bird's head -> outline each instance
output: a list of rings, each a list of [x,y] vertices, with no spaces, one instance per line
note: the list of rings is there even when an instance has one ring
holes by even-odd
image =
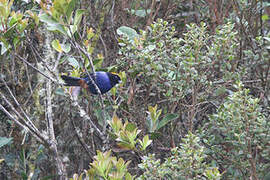
[[[109,72],[108,75],[112,86],[116,85],[117,84],[121,83],[121,79],[119,75],[118,74],[113,72]]]

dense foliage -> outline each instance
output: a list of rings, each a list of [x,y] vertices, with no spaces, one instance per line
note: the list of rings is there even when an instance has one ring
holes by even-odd
[[[262,0],[243,0],[237,1],[215,0],[193,1],[176,0],[166,1],[140,1],[136,0],[108,1],[55,0],[51,1],[0,0],[0,127],[0,179],[117,179],[270,179],[270,172],[270,54],[270,3]],[[84,89],[79,93],[74,90],[64,86],[60,76],[64,74],[79,77],[97,71],[107,71],[117,73],[123,82],[105,95],[92,95]]]

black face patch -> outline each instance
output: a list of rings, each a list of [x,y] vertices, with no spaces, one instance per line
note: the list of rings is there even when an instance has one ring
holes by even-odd
[[[121,80],[119,76],[115,74],[113,74],[109,72],[107,72],[107,74],[110,80],[111,84],[111,86],[113,86],[119,83]]]

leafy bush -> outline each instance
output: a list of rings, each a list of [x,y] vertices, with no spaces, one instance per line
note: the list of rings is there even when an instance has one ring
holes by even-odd
[[[215,34],[210,34],[207,29],[207,25],[202,22],[200,26],[193,24],[187,25],[187,29],[182,38],[178,38],[178,35],[174,27],[169,25],[168,22],[159,19],[156,23],[152,24],[148,29],[137,34],[131,29],[126,28],[125,31],[121,31],[122,38],[119,44],[122,46],[120,50],[122,57],[118,62],[119,66],[126,70],[133,79],[139,79],[138,87],[143,87],[142,89],[148,93],[138,94],[140,97],[144,95],[152,97],[154,101],[162,100],[166,99],[169,103],[163,104],[169,112],[173,112],[178,104],[178,109],[184,116],[186,126],[188,130],[192,130],[194,125],[194,121],[200,122],[201,120],[197,113],[203,104],[209,104],[209,100],[213,100],[221,94],[226,92],[226,84],[223,82],[238,80],[243,72],[237,62],[237,49],[239,44],[237,41],[237,33],[234,29],[234,24],[229,22],[217,28]],[[186,110],[185,106],[192,107]],[[186,112],[180,111],[184,108]]]
[[[159,157],[162,152],[160,148],[168,149],[182,140],[183,144],[172,151],[172,155],[163,163],[150,156],[146,157],[142,165],[143,177],[162,179],[176,178],[181,179],[220,179],[219,171],[223,173],[224,179],[257,179],[269,177],[269,126],[270,64],[269,3],[265,1],[188,1],[181,0],[167,1],[148,1],[144,0],[108,1],[58,0],[48,1],[0,0],[0,97],[0,138],[0,150],[1,158],[0,179],[54,179],[65,179],[72,174],[87,169],[91,158],[95,157],[90,170],[73,178],[112,179],[132,179],[128,172],[136,174],[142,156],[149,152],[154,153]],[[75,99],[61,87],[60,74],[67,73],[77,77],[95,70],[118,71],[123,81],[117,88],[112,88],[111,95],[104,98],[87,94]],[[250,90],[250,95],[244,88],[233,94],[235,80],[241,80]],[[189,131],[193,133],[202,126],[208,122],[203,131],[192,137],[181,139]],[[114,157],[109,151],[101,153],[98,149],[107,150],[110,146],[118,158]],[[108,127],[108,123],[114,114],[120,116],[126,123],[115,117]],[[132,162],[132,168],[128,167],[127,156]],[[232,96],[221,105],[228,94]],[[209,114],[214,114],[219,106],[218,112],[209,119]],[[161,16],[164,20],[156,20]],[[118,58],[118,66],[114,63]],[[200,135],[202,142],[196,137]],[[254,99],[251,94],[260,99]],[[118,42],[121,48],[118,56],[119,47]],[[169,171],[164,172],[161,167]],[[143,29],[137,34],[139,28]]]
[[[262,88],[267,99],[268,97],[269,99],[270,89],[270,81],[266,79],[269,77],[270,62],[269,58],[270,54],[269,50],[270,48],[270,32],[265,36],[260,36],[256,37],[253,41],[253,45],[254,45],[252,49],[251,48],[244,51],[245,57],[244,56],[245,63],[245,67],[247,71],[251,78],[252,79],[258,81],[258,79],[260,80],[258,83]],[[269,106],[269,102],[264,102],[265,106]]]
[[[137,126],[134,124],[127,122],[127,121],[123,124],[120,119],[116,116],[115,115],[109,123],[112,129],[112,134],[114,138],[118,143],[117,145],[121,148],[125,149],[139,151],[137,150],[145,151],[148,146],[152,143],[152,140],[149,140],[149,136],[147,135],[145,135],[141,141],[138,137],[138,135],[141,131],[142,130],[138,130]],[[137,147],[139,146],[140,148],[138,149]]]
[[[97,151],[97,155],[93,158],[96,159],[91,163],[90,164],[91,168],[83,173],[79,176],[78,174],[74,174],[72,179],[70,180],[82,180],[85,175],[88,179],[101,179],[101,178],[105,180],[120,180],[124,179],[128,180],[132,180],[133,178],[127,170],[127,167],[130,162],[131,161],[126,162],[121,158],[117,159],[116,157],[111,156],[111,152],[109,151],[103,153],[99,151]]]
[[[221,178],[221,175],[216,167],[213,167],[205,162],[207,156],[204,147],[200,143],[200,138],[192,133],[188,133],[186,137],[182,139],[183,143],[181,143],[179,148],[172,149],[172,155],[166,159],[164,163],[160,163],[160,160],[155,158],[154,155],[144,156],[143,161],[139,166],[144,172],[138,179],[154,180],[155,179],[173,179],[171,180],[180,179],[214,179],[216,180]]]
[[[215,114],[210,116],[210,122],[205,125],[202,137],[213,160],[217,163],[220,168],[219,169],[223,171],[225,179],[245,179],[248,177],[252,177],[252,179],[263,179],[263,178],[269,170],[269,164],[270,160],[269,156],[270,128],[270,123],[260,111],[259,99],[251,96],[248,89],[243,89],[241,82],[235,87],[239,90],[226,99],[224,103],[220,106]]]

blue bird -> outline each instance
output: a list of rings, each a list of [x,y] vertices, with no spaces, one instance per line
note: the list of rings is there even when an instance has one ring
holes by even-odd
[[[92,79],[95,82],[101,93],[102,94],[106,93],[107,92],[117,84],[121,82],[121,80],[119,76],[115,74],[108,72],[99,71],[95,73],[95,77],[93,73],[90,74],[90,75]],[[95,87],[95,86],[90,79],[88,75],[87,76],[83,78],[73,77],[62,75],[61,77],[64,81],[65,82],[65,86],[79,86],[83,88],[87,89],[93,94],[98,94],[98,92]]]

